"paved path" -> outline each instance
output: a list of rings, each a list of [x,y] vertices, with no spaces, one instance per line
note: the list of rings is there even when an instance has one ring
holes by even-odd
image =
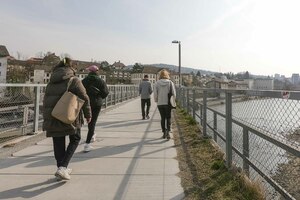
[[[141,120],[140,107],[140,99],[135,99],[124,104],[116,108],[101,114],[96,128],[97,136],[97,141],[93,144],[94,150],[88,153],[83,153],[83,141],[79,146],[69,166],[73,171],[71,176],[71,180],[66,182],[62,181],[58,182],[53,175],[56,170],[52,147],[52,140],[48,138],[34,145],[15,153],[13,157],[0,160],[0,199],[16,199],[71,200],[100,200],[119,199],[138,200],[183,199],[184,195],[183,190],[180,184],[180,178],[176,175],[179,171],[177,160],[174,159],[176,155],[176,150],[172,139],[168,141],[161,139],[162,134],[160,128],[160,117],[155,103],[152,104],[151,111],[150,120]],[[82,138],[85,139],[87,131],[87,126],[82,127]]]

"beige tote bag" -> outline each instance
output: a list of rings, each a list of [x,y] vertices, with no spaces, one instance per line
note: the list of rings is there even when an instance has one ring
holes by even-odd
[[[79,97],[72,93],[68,91],[70,85],[72,81],[73,77],[69,80],[66,92],[64,93],[55,106],[51,114],[53,117],[67,124],[71,124],[74,122],[78,115],[85,101],[79,98]]]

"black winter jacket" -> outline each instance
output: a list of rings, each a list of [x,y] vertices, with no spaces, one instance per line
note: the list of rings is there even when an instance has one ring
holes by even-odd
[[[102,106],[103,102],[102,100],[106,97],[109,93],[107,85],[104,80],[99,77],[95,72],[90,72],[87,77],[82,80],[82,82],[85,88],[90,99],[91,107]]]
[[[43,128],[46,132],[46,136],[49,137],[65,136],[67,135],[74,134],[76,128],[80,128],[84,122],[82,114],[83,113],[85,118],[91,118],[91,109],[88,94],[87,96],[86,91],[80,80],[76,77],[74,71],[69,67],[55,67],[50,78],[50,81],[46,88],[43,105],[43,117],[44,119],[43,124]],[[70,86],[69,91],[77,95],[80,99],[86,100],[81,110],[79,115],[75,121],[72,125],[64,123],[53,117],[52,117],[51,113],[56,104],[67,88],[67,85],[71,77],[74,77]]]

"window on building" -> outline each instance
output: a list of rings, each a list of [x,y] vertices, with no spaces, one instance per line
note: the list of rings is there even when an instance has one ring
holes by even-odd
[[[0,66],[2,66],[2,63],[0,61]]]

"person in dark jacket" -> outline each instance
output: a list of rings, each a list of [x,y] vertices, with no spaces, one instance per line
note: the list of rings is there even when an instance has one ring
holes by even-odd
[[[150,82],[148,78],[148,75],[144,75],[144,79],[142,81],[139,86],[139,93],[141,97],[141,105],[142,115],[142,119],[145,120],[145,118],[149,119],[149,112],[151,104],[150,96],[152,93],[152,87]],[[145,107],[147,104],[146,113],[145,111]]]
[[[57,178],[65,180],[69,180],[70,178],[71,169],[67,167],[79,143],[81,138],[80,131],[81,127],[84,122],[82,114],[88,123],[91,121],[91,110],[88,96],[84,87],[79,79],[75,75],[75,71],[72,67],[72,61],[68,58],[64,58],[58,65],[53,68],[53,72],[50,78],[50,82],[48,84],[46,88],[43,105],[44,109],[43,116],[44,119],[43,124],[43,128],[46,132],[46,137],[52,137],[53,141],[54,153],[57,165],[57,170],[55,174]],[[72,77],[68,91],[72,92],[80,98],[86,101],[85,102],[78,116],[75,121],[71,124],[66,124],[55,118],[51,114],[52,111],[56,104],[67,89],[67,86],[70,80]],[[69,143],[66,149],[66,136],[69,136]]]
[[[88,76],[82,80],[82,82],[87,91],[87,93],[90,99],[92,112],[92,119],[90,123],[88,125],[88,132],[86,140],[86,144],[84,146],[84,151],[87,152],[91,151],[93,148],[90,144],[91,142],[96,140],[95,127],[99,114],[101,110],[101,107],[103,103],[103,99],[105,99],[109,93],[107,86],[104,80],[99,77],[97,73],[99,69],[98,68],[97,66],[93,65],[86,68],[89,72]]]

